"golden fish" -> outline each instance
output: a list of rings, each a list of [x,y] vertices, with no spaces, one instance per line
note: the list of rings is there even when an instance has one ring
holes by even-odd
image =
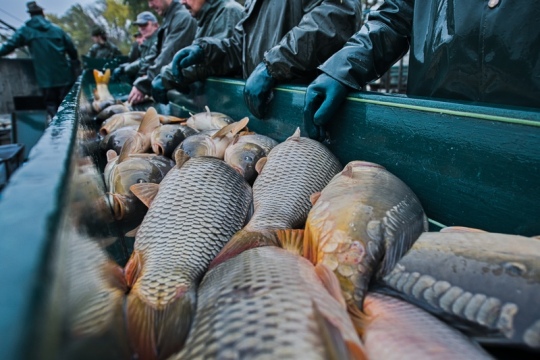
[[[207,105],[206,108],[206,112],[197,113],[192,115],[191,117],[187,119],[187,125],[199,131],[212,130],[218,130],[234,122],[234,120],[228,116],[224,114],[215,112],[211,112]]]
[[[114,98],[109,91],[108,84],[110,80],[110,69],[108,69],[103,73],[95,68],[93,71],[94,78],[96,83],[96,87],[94,91],[94,100],[92,104],[93,110],[98,113],[107,107],[114,104],[116,102]]]

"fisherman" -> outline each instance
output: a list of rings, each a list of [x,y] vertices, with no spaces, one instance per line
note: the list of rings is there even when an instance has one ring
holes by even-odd
[[[133,34],[133,41],[128,54],[128,61],[131,62],[135,61],[140,58],[141,54],[140,49],[141,44],[144,42],[144,38],[140,32],[141,31],[138,31]]]
[[[149,65],[144,59],[151,54],[152,48],[156,44],[158,36],[159,23],[155,15],[148,11],[144,11],[137,15],[137,19],[132,24],[138,27],[138,31],[141,35],[143,40],[139,47],[140,55],[138,58],[131,62],[122,64],[115,68],[112,75],[112,79],[116,80],[120,79],[122,75],[126,75],[132,83],[138,76],[143,76],[145,75]]]
[[[113,59],[122,55],[121,51],[113,44],[108,40],[107,34],[103,28],[99,26],[94,26],[91,32],[91,36],[94,43],[89,50],[86,56],[92,58]]]
[[[181,3],[187,8],[190,13],[197,21],[197,31],[194,39],[206,37],[213,37],[219,39],[227,38],[232,36],[234,28],[241,18],[243,13],[243,7],[237,2],[233,0],[181,0]],[[180,84],[176,83],[172,74],[172,62],[162,68],[160,74],[152,81],[152,94],[155,100],[164,103],[168,103],[166,91],[175,88],[183,92],[188,90]],[[188,81],[191,83],[197,80],[204,80],[207,76],[207,67],[194,65],[185,75],[194,77]]]
[[[207,67],[207,75],[230,75],[242,70],[243,79],[247,79],[244,89],[244,98],[249,109],[256,117],[263,118],[272,96],[272,89],[276,84],[294,81],[309,82],[316,76],[316,68],[345,44],[348,38],[357,31],[361,23],[361,2],[356,0],[311,0],[307,1],[289,0],[254,0],[246,3],[244,15],[231,37],[225,39],[207,38],[197,39],[193,44],[177,53],[172,64],[173,72],[177,82],[186,86],[194,77],[185,73],[187,67],[197,64]]]
[[[196,21],[190,15],[186,8],[176,0],[148,0],[149,7],[163,17],[163,21],[161,26],[157,32],[157,41],[150,52],[150,55],[144,58],[148,66],[146,72],[135,80],[131,91],[128,97],[128,102],[135,104],[142,102],[146,96],[151,96],[151,82],[159,73],[162,67],[170,62],[176,52],[180,49],[189,45],[193,41],[197,27]]]
[[[540,18],[540,2],[527,0],[453,1],[440,1],[435,5],[430,0],[386,0],[377,10],[370,13],[369,20],[347,43],[343,48],[320,66],[322,74],[310,84],[306,91],[304,112],[304,124],[309,136],[320,139],[325,137],[324,126],[340,108],[349,91],[362,89],[365,84],[381,76],[410,49],[407,94],[411,96],[451,99],[540,108],[540,28],[537,23]]]
[[[78,53],[69,35],[60,28],[45,18],[43,10],[34,0],[26,4],[28,12],[31,18],[8,40],[0,46],[0,56],[4,56],[21,47],[28,46],[33,59],[34,68],[38,85],[42,90],[46,109],[51,118],[55,115],[59,106],[74,82],[74,68],[79,68]]]

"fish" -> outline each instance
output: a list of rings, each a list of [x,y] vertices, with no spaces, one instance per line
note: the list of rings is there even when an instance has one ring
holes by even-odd
[[[187,120],[187,125],[199,131],[210,130],[218,130],[234,122],[232,118],[222,113],[215,112],[211,112],[207,105],[205,106],[206,112],[196,113],[198,114],[192,114]]]
[[[248,135],[240,136],[237,135],[229,146],[225,150],[224,160],[231,166],[241,173],[249,183],[253,183],[257,175],[255,167],[256,163],[262,158],[268,156],[270,150],[278,144],[278,142],[266,136],[258,134],[252,134]]]
[[[122,148],[121,152],[128,154],[145,153],[151,151],[151,135],[153,131],[157,128],[161,126],[157,112],[154,107],[150,107],[146,112],[138,128],[136,133],[131,137],[127,138]]]
[[[332,152],[320,142],[301,136],[299,127],[293,135],[273,148],[267,157],[262,159],[255,165],[259,174],[253,184],[253,215],[244,228],[236,234],[216,258],[216,262],[222,261],[222,256],[232,256],[250,248],[265,245],[282,246],[276,231],[281,230],[290,230],[290,236],[298,236],[294,230],[304,229],[306,219],[311,208],[310,195],[322,190],[338,172],[342,170],[342,165]]]
[[[251,188],[240,175],[221,160],[209,157],[189,158],[184,152],[177,152],[176,164],[159,184],[136,184],[130,188],[149,208],[136,234],[134,250],[124,270],[129,290],[127,297],[127,327],[131,341],[139,359],[163,359],[180,350],[188,333],[195,312],[197,287],[210,262],[223,246],[245,223],[252,200]]]
[[[131,185],[143,183],[150,183],[159,184],[168,172],[175,164],[173,160],[164,156],[153,154],[126,154],[122,152],[117,157],[115,152],[111,150],[107,154],[108,162],[104,171],[104,176],[108,192],[109,203],[111,204],[115,220],[122,220],[126,223],[134,223],[138,225],[141,221],[146,212],[147,208],[130,190]]]
[[[109,68],[104,73],[94,68],[93,73],[96,84],[96,87],[94,91],[94,100],[92,104],[92,108],[97,114],[107,107],[116,103],[114,98],[109,91],[108,86],[110,79],[111,73]]]
[[[371,292],[366,295],[363,308],[365,313],[363,320],[362,339],[368,359],[401,360],[418,360],[491,359],[493,358],[474,341],[418,307],[401,300],[381,294]]]
[[[141,122],[145,115],[145,112],[139,111],[132,111],[113,115],[107,119],[101,126],[99,132],[102,136],[105,136],[117,129],[128,126],[139,126]]]
[[[99,359],[130,359],[131,355],[126,331],[124,325],[123,304],[126,285],[121,267],[111,259],[97,241],[76,230],[69,220],[63,231],[59,233],[58,244],[63,244],[55,248],[63,266],[55,271],[61,285],[61,295],[54,302],[58,307],[57,316],[62,317],[63,337],[64,344],[57,355],[59,359],[89,359],[88,349],[99,349]]]
[[[209,156],[221,159],[224,159],[225,150],[233,140],[236,134],[244,128],[245,128],[249,120],[247,117],[239,121],[228,125],[218,130],[211,135],[205,131],[187,138],[177,147],[184,151],[191,157]]]
[[[486,232],[461,232],[424,232],[411,248],[397,263],[393,270],[376,283],[379,292],[395,296],[418,306],[474,337],[481,342],[523,346],[540,350],[540,257],[540,242],[536,239],[521,236]]]
[[[361,309],[365,294],[372,277],[381,277],[387,274],[401,257],[413,244],[423,232],[428,230],[427,218],[419,200],[408,186],[382,166],[374,163],[362,161],[352,161],[347,164],[342,172],[336,175],[322,191],[312,195],[313,206],[307,218],[304,235],[304,256],[316,264],[322,263],[334,271],[340,282],[345,297],[353,314],[357,309]]]
[[[109,106],[105,108],[96,115],[96,119],[102,121],[106,120],[113,116],[114,115],[133,111],[132,107],[127,103],[122,103],[120,104],[114,104]]]
[[[197,312],[192,329],[183,349],[169,360],[193,359],[363,359],[363,346],[349,317],[334,274],[322,265],[316,267],[302,257],[274,246],[249,249],[228,260],[218,264],[207,272],[198,290]]]
[[[178,145],[188,137],[197,134],[197,131],[185,125],[177,124],[165,124],[154,129],[151,135],[151,146],[154,153],[161,155],[171,157],[174,150]]]
[[[129,125],[116,129],[105,136],[101,138],[100,144],[100,148],[103,152],[107,152],[109,150],[114,150],[117,154],[120,153],[126,141],[131,138],[135,137],[139,127],[139,125]]]

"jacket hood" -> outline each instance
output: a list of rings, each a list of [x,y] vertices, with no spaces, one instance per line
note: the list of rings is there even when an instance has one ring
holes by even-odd
[[[40,31],[44,31],[48,30],[51,26],[51,23],[41,15],[33,15],[31,19],[26,22],[26,25],[30,27]]]

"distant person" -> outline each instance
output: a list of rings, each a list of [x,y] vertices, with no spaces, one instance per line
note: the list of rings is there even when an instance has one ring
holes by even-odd
[[[151,96],[151,85],[152,81],[159,73],[162,67],[170,62],[175,54],[178,50],[191,44],[194,38],[197,28],[197,24],[183,5],[176,0],[148,0],[149,7],[154,10],[157,14],[163,17],[162,24],[157,33],[157,41],[152,48],[150,55],[143,59],[148,68],[145,73],[137,78],[128,97],[128,101],[132,104],[136,104],[142,102],[146,96]]]
[[[72,67],[80,67],[77,51],[69,35],[58,26],[53,24],[44,17],[43,8],[33,1],[26,3],[27,11],[31,17],[11,38],[0,46],[0,56],[4,56],[21,47],[28,46],[33,59],[33,64],[38,84],[43,93],[46,109],[51,118],[56,114],[58,107],[74,82],[74,72]]]
[[[107,33],[101,26],[96,26],[92,29],[91,34],[92,40],[94,43],[88,51],[87,56],[91,58],[108,59],[113,59],[122,55],[121,51],[113,44],[108,40]]]
[[[140,57],[141,54],[139,46],[143,43],[144,39],[144,38],[140,32],[141,31],[137,31],[137,32],[133,34],[133,41],[128,54],[128,62],[132,62],[136,60]]]
[[[194,39],[205,37],[213,37],[219,39],[223,39],[232,36],[235,27],[243,15],[243,7],[237,2],[233,0],[181,0],[181,2],[197,21],[197,31]],[[172,74],[172,62],[162,68],[159,76],[156,77],[152,83],[154,100],[164,103],[168,102],[166,95],[167,91],[175,88],[181,91],[188,91],[184,88],[181,88],[181,84],[176,83]],[[203,66],[199,66],[195,65],[184,72],[184,77],[190,77],[190,83],[196,80],[204,80],[207,76],[207,69]]]
[[[155,15],[148,11],[144,11],[137,15],[137,19],[132,24],[138,27],[138,31],[141,35],[142,41],[139,47],[139,57],[131,62],[122,64],[115,69],[114,70],[112,76],[113,80],[119,80],[124,75],[128,78],[131,84],[138,76],[145,76],[149,66],[147,59],[147,57],[152,57],[152,49],[156,45],[158,34],[159,24]]]

